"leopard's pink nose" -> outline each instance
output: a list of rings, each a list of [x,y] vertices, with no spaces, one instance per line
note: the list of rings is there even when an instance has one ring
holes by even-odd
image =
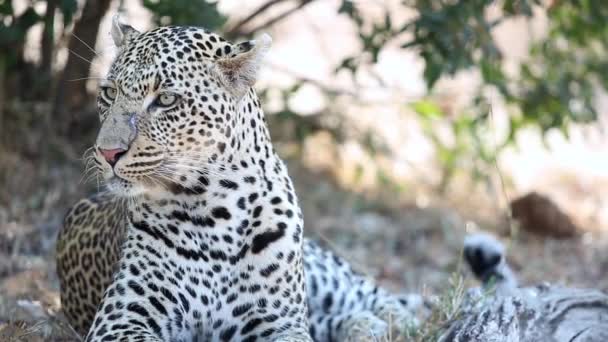
[[[123,154],[124,155],[127,151],[127,150],[119,148],[113,149],[105,149],[99,148],[99,150],[102,155],[107,162],[113,167]]]

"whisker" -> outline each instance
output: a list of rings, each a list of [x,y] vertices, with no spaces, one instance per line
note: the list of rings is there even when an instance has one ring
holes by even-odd
[[[87,168],[83,174],[81,178],[80,183],[88,183],[93,177],[97,177],[99,173],[99,169],[97,167],[93,166],[94,167]]]
[[[95,79],[106,80],[106,78],[100,77],[81,77],[83,78],[79,78],[67,80],[69,82],[81,81],[86,80],[91,80]]]
[[[80,55],[72,50],[68,48],[69,52],[78,57],[84,61],[85,61],[91,65],[93,64],[93,62]]]
[[[90,155],[91,155],[94,150],[94,147],[92,146],[88,148],[83,152],[83,153],[81,158],[84,159]]]
[[[206,175],[208,175],[220,177],[224,177],[226,176],[226,172],[224,172],[213,170],[204,166],[197,166],[186,164],[171,163],[170,165],[172,169],[170,169],[166,166],[164,166],[168,172],[175,172],[179,170],[180,169],[185,169],[191,171],[196,171]]]
[[[146,178],[156,185],[165,190],[167,190],[167,187],[161,182],[153,177],[154,174],[150,174],[152,175],[147,175]]]
[[[72,36],[82,43],[84,45],[92,52],[96,55],[99,56],[101,55],[94,49],[84,41],[77,36],[76,34],[72,33]]]
[[[155,175],[160,178],[164,179],[168,181],[181,186],[186,187],[194,185],[203,185],[203,182],[197,179],[191,180],[190,179],[191,183],[186,182],[188,181],[183,181],[178,177],[176,177],[174,172],[169,171],[160,169],[155,171]]]
[[[86,184],[90,182],[93,178],[97,178],[98,177],[97,173],[94,173],[89,175],[85,178],[83,177],[80,181],[79,183],[82,184]]]

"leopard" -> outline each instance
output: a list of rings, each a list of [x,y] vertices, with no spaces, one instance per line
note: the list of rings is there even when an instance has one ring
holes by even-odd
[[[303,341],[374,341],[416,321],[413,312],[422,304],[418,295],[395,294],[379,286],[373,279],[355,271],[347,261],[305,237],[302,212],[287,167],[273,147],[262,107],[254,88],[259,70],[272,41],[269,35],[234,44],[203,28],[191,26],[163,26],[142,33],[114,16],[110,35],[118,51],[107,74],[100,82],[97,100],[100,128],[90,156],[92,167],[103,182],[106,190],[77,202],[66,216],[57,240],[56,257],[62,307],[68,322],[88,341]]]

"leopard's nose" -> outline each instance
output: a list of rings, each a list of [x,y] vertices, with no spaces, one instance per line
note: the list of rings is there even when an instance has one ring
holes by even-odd
[[[122,156],[127,152],[127,151],[128,150],[119,148],[113,149],[105,149],[99,148],[99,151],[107,162],[113,167],[120,158]]]

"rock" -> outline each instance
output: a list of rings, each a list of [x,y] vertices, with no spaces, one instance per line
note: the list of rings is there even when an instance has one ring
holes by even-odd
[[[513,217],[518,220],[522,228],[527,231],[544,236],[559,238],[566,238],[573,237],[579,234],[580,230],[572,221],[569,216],[560,209],[550,198],[535,192],[531,192],[512,201],[510,205]]]

